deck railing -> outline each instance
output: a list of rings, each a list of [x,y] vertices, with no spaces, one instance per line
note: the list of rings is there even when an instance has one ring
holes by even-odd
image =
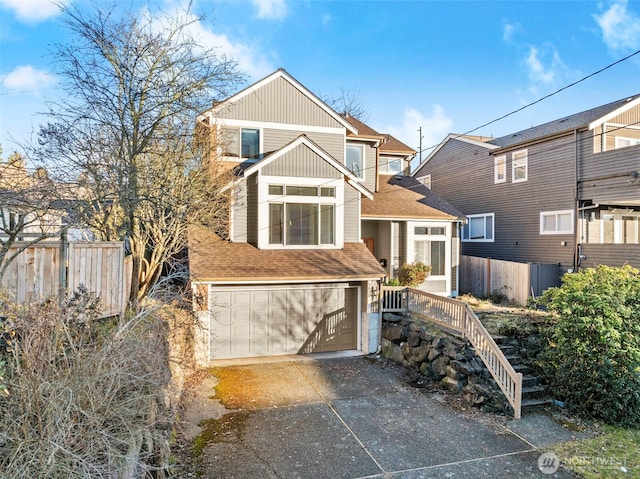
[[[517,373],[497,345],[489,333],[468,305],[461,301],[446,297],[439,296],[412,288],[382,286],[380,310],[384,312],[405,312],[420,319],[433,322],[453,331],[469,340],[478,355],[482,360],[513,408],[515,418],[521,418],[522,386],[522,373]]]

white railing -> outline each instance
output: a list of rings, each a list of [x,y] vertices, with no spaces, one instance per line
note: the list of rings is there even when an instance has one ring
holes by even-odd
[[[412,288],[381,286],[381,304],[380,311],[385,312],[405,312],[424,320],[436,323],[459,334],[472,344],[477,354],[482,360],[513,408],[515,418],[521,418],[522,386],[522,373],[517,373],[497,345],[489,333],[468,305],[461,301],[446,297],[439,296]]]

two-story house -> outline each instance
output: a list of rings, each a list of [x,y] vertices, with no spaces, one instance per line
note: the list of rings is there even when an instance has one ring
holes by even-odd
[[[462,254],[521,262],[560,264],[559,273],[599,264],[640,266],[640,179],[640,96],[634,96],[594,108],[525,130],[494,139],[450,134],[440,143],[413,173],[414,178],[429,181],[432,191],[465,213],[467,222],[462,231]]]
[[[385,136],[361,131],[352,119],[337,113],[285,71],[281,69],[216,105],[198,117],[198,126],[208,132],[215,149],[212,153],[224,169],[233,169],[234,177],[227,190],[231,198],[227,238],[204,230],[192,231],[189,244],[189,262],[196,308],[206,336],[203,350],[198,353],[198,361],[226,358],[348,350],[374,353],[380,344],[380,318],[377,308],[380,281],[390,273],[370,251],[375,236],[367,231],[368,244],[363,241],[363,204],[375,199],[380,163],[380,145],[384,143]]]

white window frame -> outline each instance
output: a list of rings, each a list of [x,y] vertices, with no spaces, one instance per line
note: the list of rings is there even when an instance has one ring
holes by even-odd
[[[638,138],[634,138],[618,136],[615,136],[615,144],[614,148],[617,149],[640,144],[640,139]],[[628,144],[621,145],[622,142],[626,142]]]
[[[512,183],[526,182],[528,179],[528,150],[524,150],[514,151],[512,154]],[[516,179],[516,170],[520,168],[524,168],[525,173],[523,178]]]
[[[344,179],[331,180],[324,178],[307,178],[267,176],[260,175],[258,187],[258,248],[263,249],[339,249],[344,247]],[[334,244],[302,245],[270,244],[270,214],[269,209],[271,203],[293,203],[330,204],[334,206]],[[269,195],[269,185],[283,185],[286,193],[286,186],[303,186],[326,187],[334,188],[335,197],[311,196],[305,196]]]
[[[404,159],[400,157],[384,157],[384,171],[379,172],[382,174],[393,175],[404,174]],[[400,170],[390,170],[389,166],[391,162],[400,162]]]
[[[427,174],[429,175],[426,175],[419,177],[416,178],[417,180],[418,181],[429,189],[431,189],[431,186],[432,178],[431,174]]]
[[[240,162],[248,160],[256,162],[263,157],[264,147],[263,143],[264,139],[264,130],[260,127],[247,124],[234,124],[230,125],[218,125],[217,133],[224,143],[230,138],[234,138],[234,142],[237,147],[237,152],[229,152],[226,148],[226,146],[218,146],[217,149],[218,153],[223,160],[228,161]],[[258,130],[259,140],[259,152],[257,156],[253,158],[242,157],[242,130]],[[225,154],[225,152],[233,154]]]
[[[483,214],[474,214],[466,215],[467,223],[463,226],[461,236],[461,242],[495,242],[495,213],[485,213]],[[465,237],[465,232],[468,236],[469,232],[469,227],[472,219],[476,219],[479,218],[485,218],[484,225],[484,233],[483,238],[478,239]],[[491,238],[487,239],[487,224],[486,218],[490,217],[492,219],[491,224]]]
[[[357,174],[354,172],[356,174],[356,178],[360,180],[365,180],[366,162],[365,153],[365,149],[363,145],[351,144],[346,144],[345,147],[345,165],[350,171],[354,171],[347,165],[347,152],[349,148],[356,148],[360,149],[361,153],[362,163],[362,171]]]
[[[574,210],[559,210],[553,211],[540,212],[540,235],[549,235],[572,234],[574,233],[574,222],[575,224]],[[570,215],[570,228],[564,230],[558,229],[559,221],[559,217],[562,215],[566,215]],[[555,229],[551,230],[545,230],[545,219],[552,216],[555,217]]]
[[[451,291],[451,234],[452,222],[406,222],[407,234],[407,258],[412,261],[415,259],[415,241],[444,241],[445,246],[444,257],[444,275],[429,274],[426,279],[426,282],[433,281],[439,281],[446,280],[446,292]],[[444,229],[444,235],[423,235],[415,233],[415,227],[424,227],[431,228],[435,227]]]
[[[507,164],[506,155],[502,155],[494,158],[494,184],[505,183],[507,180],[506,174],[507,172]],[[502,178],[500,178],[500,169],[502,174]]]

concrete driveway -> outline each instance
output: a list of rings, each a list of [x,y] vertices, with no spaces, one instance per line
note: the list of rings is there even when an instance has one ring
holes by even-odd
[[[576,435],[543,415],[531,415],[517,421],[471,409],[451,406],[452,397],[432,388],[418,389],[408,384],[406,369],[386,360],[360,357],[334,357],[328,355],[317,357],[301,356],[265,359],[253,364],[219,363],[190,387],[182,405],[182,432],[192,446],[204,478],[298,478],[302,479],[379,478],[409,479],[428,478],[522,478],[575,477],[562,469],[552,474],[554,461],[543,461],[544,475],[538,465],[539,458],[550,444],[572,439]]]

